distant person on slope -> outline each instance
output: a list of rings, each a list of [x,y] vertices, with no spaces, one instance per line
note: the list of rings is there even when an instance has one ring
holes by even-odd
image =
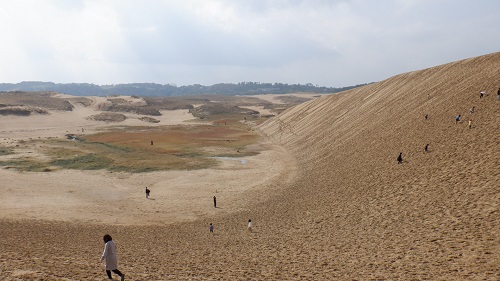
[[[100,260],[101,262],[105,260],[105,269],[109,280],[113,280],[111,275],[111,271],[120,276],[122,281],[125,279],[125,275],[118,270],[117,267],[118,262],[117,255],[116,246],[112,238],[109,234],[105,234],[103,238],[105,245],[104,251]]]
[[[252,221],[250,218],[248,221],[247,228],[249,232],[252,232],[253,228]]]
[[[400,152],[397,158],[398,164],[401,164],[403,160],[402,153],[403,152]]]
[[[148,199],[150,194],[150,190],[146,187],[145,191],[146,195],[146,199]]]
[[[461,115],[459,113],[455,118],[456,124],[459,122],[460,122]]]
[[[497,92],[497,98],[500,102],[500,86]]]

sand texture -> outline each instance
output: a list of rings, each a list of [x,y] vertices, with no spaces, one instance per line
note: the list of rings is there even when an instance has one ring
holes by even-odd
[[[394,76],[386,80],[338,94],[318,98],[291,108],[258,127],[265,140],[260,145],[261,154],[247,158],[246,164],[237,161],[227,163],[219,169],[138,175],[61,171],[54,174],[34,174],[0,170],[0,280],[106,280],[102,264],[98,263],[103,247],[102,236],[109,232],[118,245],[119,267],[129,280],[500,280],[500,103],[496,95],[500,82],[500,52],[488,55]],[[155,200],[147,200],[134,187],[151,184]],[[0,128],[11,139],[24,132],[12,124],[10,129]],[[218,209],[211,205],[215,188],[219,192]],[[252,218],[253,232],[247,230],[247,221]],[[395,157],[403,152],[403,162],[398,164]],[[214,234],[209,233],[209,222],[215,225]],[[462,114],[461,122],[455,123],[456,114]],[[479,91],[487,91],[487,95],[480,99]]]

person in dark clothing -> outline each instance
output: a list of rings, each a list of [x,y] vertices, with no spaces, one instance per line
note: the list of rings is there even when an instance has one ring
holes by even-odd
[[[216,196],[213,196],[213,200],[214,208],[217,208]]]
[[[402,153],[403,152],[400,152],[397,158],[398,164],[401,164],[403,160]]]
[[[214,227],[212,223],[210,223],[209,228],[210,233],[213,233],[214,231]]]
[[[150,190],[146,187],[145,191],[146,195],[146,199],[148,199],[150,194]]]
[[[429,144],[426,144],[424,150],[426,152],[428,152]]]
[[[461,115],[460,114],[455,117],[456,125],[459,121],[460,122]]]

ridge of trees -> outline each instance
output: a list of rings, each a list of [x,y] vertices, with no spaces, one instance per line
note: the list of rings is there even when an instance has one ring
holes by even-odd
[[[59,83],[35,81],[24,81],[19,83],[0,83],[0,91],[14,91],[37,92],[52,91],[77,96],[99,96],[122,95],[151,96],[179,96],[209,94],[238,95],[279,94],[284,94],[300,92],[325,93],[335,93],[366,85],[366,84],[337,88],[316,86],[310,83],[304,85],[300,84],[272,83],[249,82],[231,83],[220,83],[209,86],[197,84],[183,86],[179,86],[168,84],[144,83],[113,84],[111,85],[99,85],[87,83]]]

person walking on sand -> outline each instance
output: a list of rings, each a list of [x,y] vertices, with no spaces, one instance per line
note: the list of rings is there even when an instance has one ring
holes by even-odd
[[[426,153],[428,152],[429,144],[426,144],[424,150]]]
[[[217,205],[216,196],[213,196],[213,202],[214,208],[217,208]]]
[[[250,218],[248,221],[247,228],[249,232],[252,232],[253,228],[252,229],[253,225],[252,227],[252,221]]]
[[[456,124],[459,122],[460,122],[461,114],[458,114],[455,118]]]
[[[213,233],[214,231],[214,227],[212,223],[210,223],[209,228],[210,233],[214,234]]]
[[[498,101],[500,101],[500,86],[497,92],[497,97]]]
[[[116,249],[116,245],[109,234],[105,234],[103,238],[105,245],[104,251],[101,257],[100,262],[105,261],[105,267],[106,273],[109,279],[109,280],[113,280],[111,275],[111,271],[120,276],[121,277],[121,281],[125,280],[125,275],[122,273],[117,269],[118,265],[117,253]]]
[[[398,164],[402,164],[403,159],[402,154],[402,152],[400,152],[397,158]]]
[[[468,122],[468,128],[471,129],[472,125],[472,120],[471,118]]]
[[[148,199],[150,194],[150,190],[146,187],[145,191],[146,195],[146,199]]]

